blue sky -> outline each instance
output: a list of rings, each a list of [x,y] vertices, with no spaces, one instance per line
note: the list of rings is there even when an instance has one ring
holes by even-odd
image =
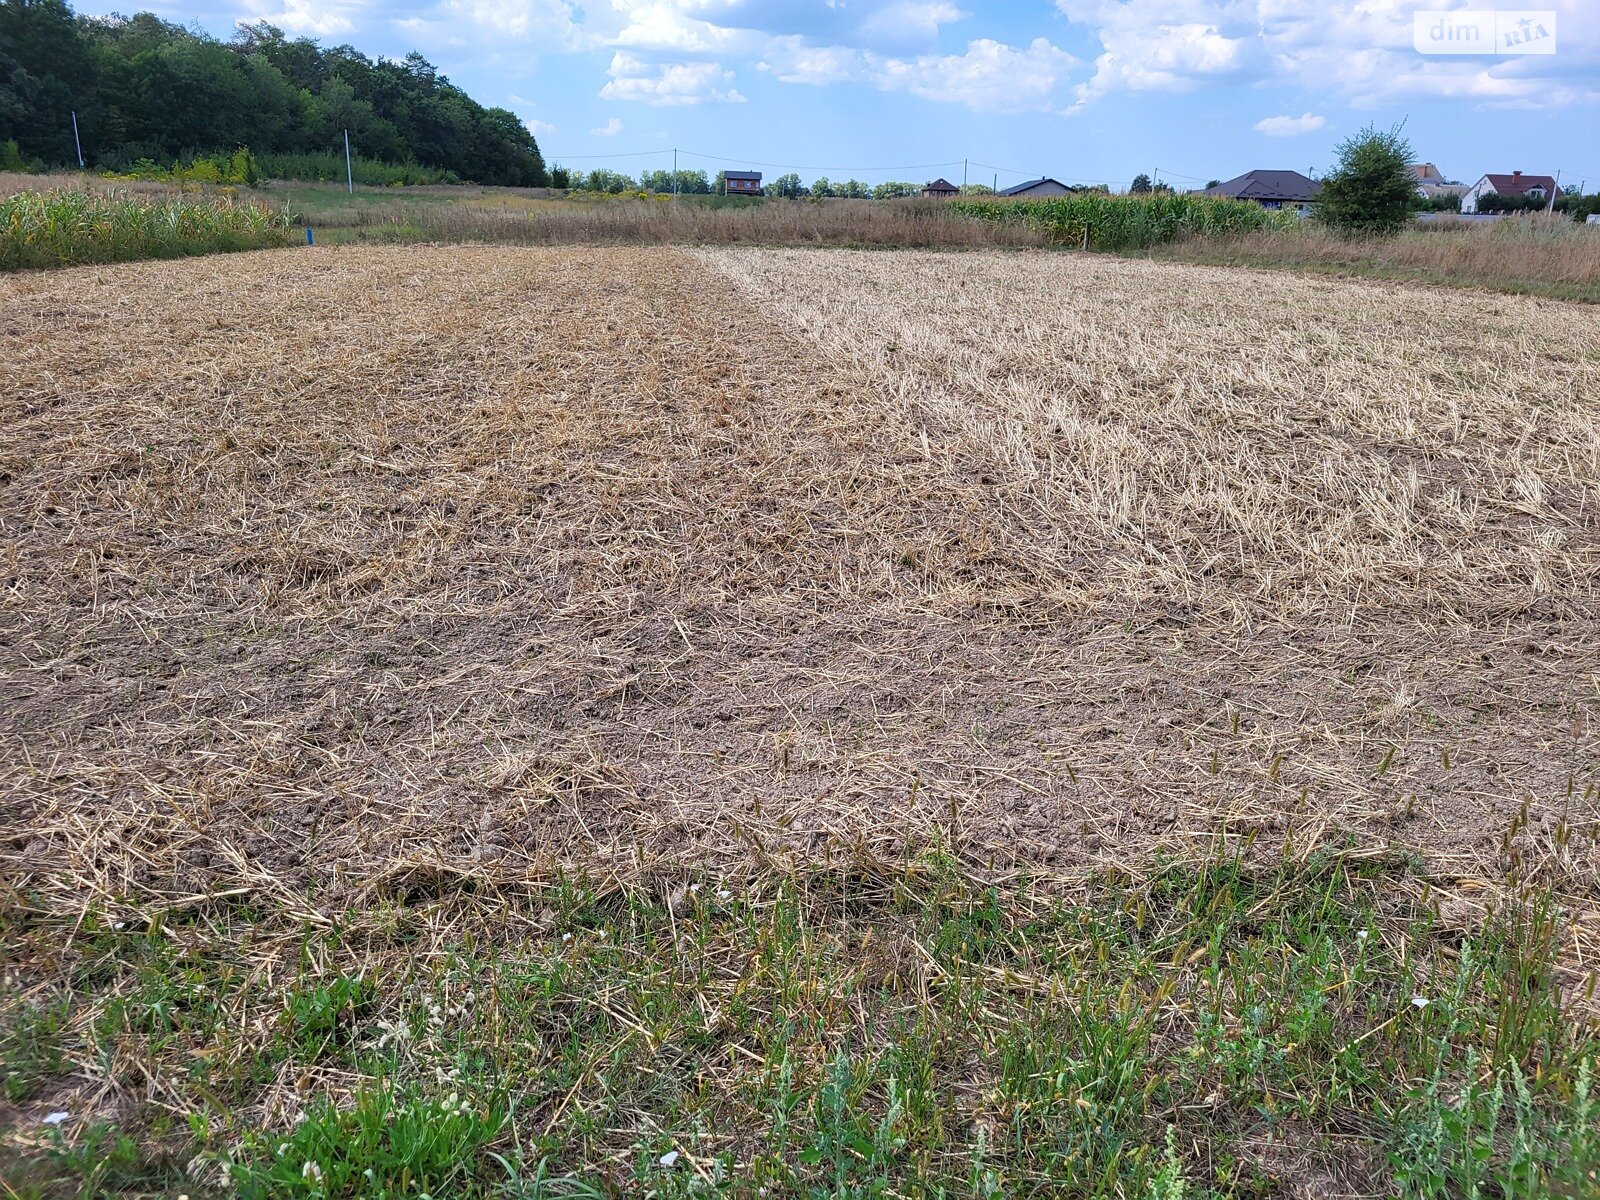
[[[1123,185],[1137,173],[1156,173],[1182,188],[1256,168],[1326,169],[1338,140],[1367,123],[1403,120],[1419,155],[1468,183],[1487,171],[1563,172],[1563,180],[1600,189],[1600,0],[1529,0],[1555,12],[1556,54],[1507,57],[1421,55],[1412,47],[1413,11],[1497,7],[1489,0],[1008,0],[421,0],[161,0],[140,6],[227,37],[235,21],[265,18],[288,31],[386,56],[419,50],[480,101],[513,109],[534,129],[549,159],[577,166],[609,165],[630,172],[670,164],[674,145],[684,167],[759,166],[770,175],[792,168],[805,176],[960,180],[964,157],[973,182],[1014,182],[1031,174]],[[82,3],[78,11],[132,10],[136,5]]]

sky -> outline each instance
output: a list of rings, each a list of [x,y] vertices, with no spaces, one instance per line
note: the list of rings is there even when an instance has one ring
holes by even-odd
[[[139,6],[226,38],[237,21],[265,19],[289,32],[387,57],[418,50],[481,103],[510,108],[533,129],[548,160],[579,168],[607,166],[627,172],[679,166],[868,180],[945,178],[1004,186],[1035,176],[1124,186],[1137,174],[1153,175],[1182,190],[1258,168],[1325,172],[1339,142],[1367,125],[1401,123],[1419,156],[1466,183],[1487,172],[1562,173],[1562,181],[1600,190],[1600,0],[1522,0],[1549,5],[1523,30],[1544,28],[1554,54],[1424,54],[1415,47],[1415,12],[1430,30],[1444,17],[1459,27],[1477,21],[1462,10],[1495,8],[1490,0],[717,0],[154,0]],[[78,12],[130,11],[136,5],[79,3]]]

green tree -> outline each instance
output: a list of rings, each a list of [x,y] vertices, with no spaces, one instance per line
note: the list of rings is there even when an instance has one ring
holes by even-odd
[[[922,190],[922,184],[906,181],[887,181],[873,187],[870,194],[873,199],[892,199],[920,195]]]
[[[3,0],[0,4],[0,140],[16,140],[24,158],[40,158],[51,164],[77,163],[72,126],[72,111],[77,111],[88,150],[93,144],[94,74],[91,52],[69,7],[61,0]]]
[[[771,186],[771,194],[779,197],[792,199],[802,197],[808,193],[804,186],[799,175],[791,172],[778,177]]]
[[[1142,173],[1134,177],[1129,189],[1132,194],[1146,194],[1152,192],[1152,182],[1150,176]]]
[[[833,185],[826,177],[819,177],[813,181],[809,191],[811,196],[818,199],[831,197],[836,194]]]
[[[1322,180],[1317,216],[1332,228],[1350,235],[1392,236],[1403,228],[1420,206],[1415,179],[1408,167],[1415,155],[1399,124],[1384,132],[1370,125],[1337,146],[1338,166]]]
[[[592,170],[584,177],[581,186],[584,190],[601,193],[618,194],[636,189],[638,185],[631,177],[608,168],[600,167]]]

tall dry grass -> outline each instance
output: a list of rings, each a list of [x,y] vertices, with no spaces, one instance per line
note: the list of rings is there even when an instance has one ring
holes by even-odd
[[[1413,228],[1392,239],[1345,238],[1312,221],[1290,229],[1266,229],[1234,236],[1205,235],[1188,237],[1150,251],[1154,257],[1213,265],[1288,268],[1406,279],[1507,292],[1600,302],[1600,230],[1562,218],[1533,216],[1478,223],[1445,219]]]
[[[353,207],[337,222],[427,240],[543,245],[566,244],[690,244],[825,245],[858,247],[953,248],[1031,247],[1049,244],[1045,231],[1019,223],[990,223],[971,218],[940,202],[915,200],[887,202],[861,200],[775,201],[738,207],[718,207],[696,202],[655,199],[507,204],[377,205]]]

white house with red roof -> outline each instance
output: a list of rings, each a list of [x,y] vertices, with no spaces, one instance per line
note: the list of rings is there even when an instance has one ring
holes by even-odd
[[[1529,175],[1517,170],[1509,174],[1486,174],[1462,196],[1461,213],[1478,213],[1480,197],[1493,194],[1509,197],[1527,197],[1545,202],[1558,195],[1556,179],[1548,175]]]

